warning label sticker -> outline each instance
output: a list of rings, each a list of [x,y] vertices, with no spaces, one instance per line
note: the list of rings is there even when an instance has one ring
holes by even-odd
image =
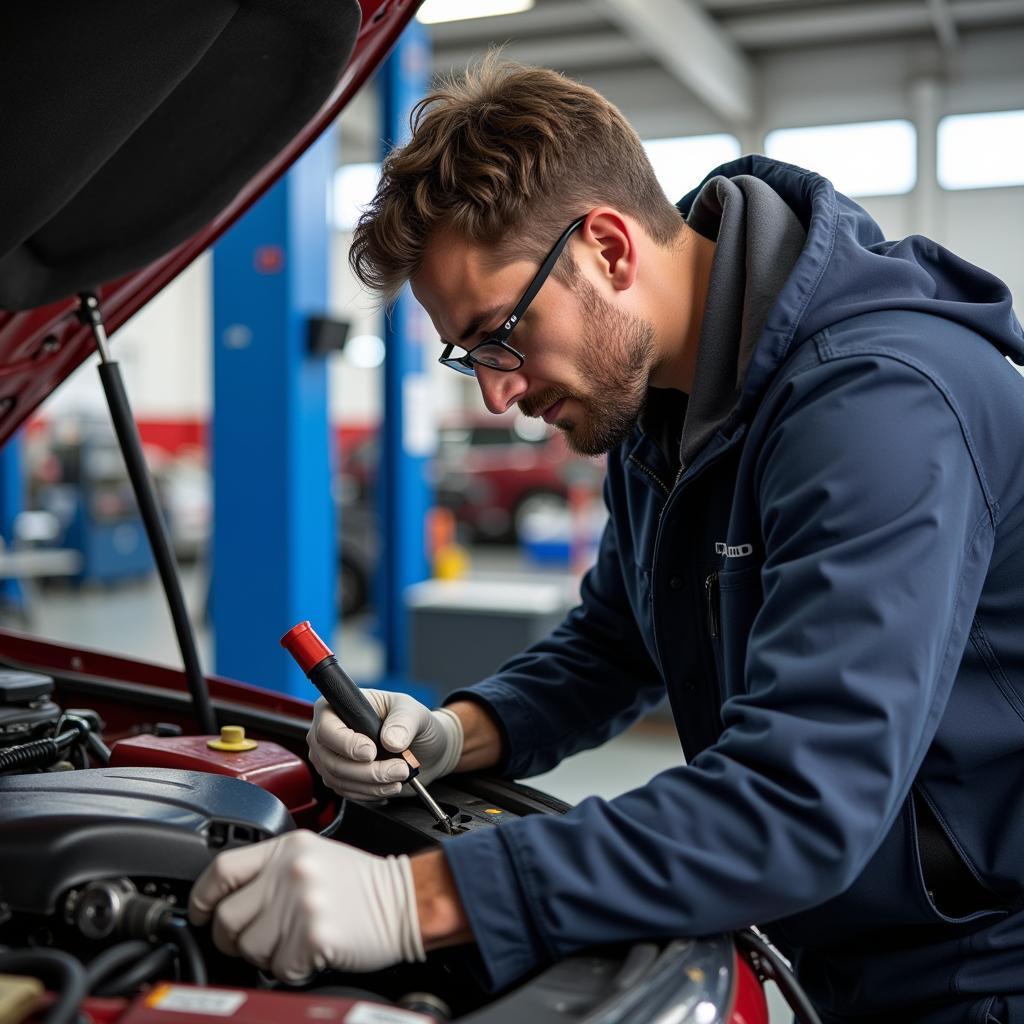
[[[155,987],[145,1000],[146,1006],[163,1011],[187,1012],[193,1014],[225,1017],[230,1016],[245,1002],[247,997],[244,992],[217,989],[193,988],[168,984],[162,984]]]
[[[358,1002],[350,1009],[344,1020],[344,1024],[421,1024],[430,1020],[426,1017],[418,1013],[397,1008],[363,1002]]]

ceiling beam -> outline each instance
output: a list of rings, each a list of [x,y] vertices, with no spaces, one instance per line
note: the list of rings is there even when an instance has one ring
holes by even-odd
[[[748,15],[729,18],[723,22],[727,31],[743,46],[760,47],[793,46],[852,38],[876,37],[911,31],[928,31],[929,15],[924,6],[916,0],[910,3],[864,3],[857,6],[848,5],[825,9],[778,12],[761,15]]]
[[[819,43],[837,43],[852,39],[884,38],[899,34],[924,33],[936,30],[930,8],[918,0],[897,0],[882,2],[869,2],[765,13],[723,18],[722,27],[740,46],[752,48],[796,47]],[[1024,4],[1019,0],[946,0],[949,17],[959,27],[981,27],[987,24],[1008,23],[1024,24]]]
[[[502,56],[506,59],[568,72],[593,71],[599,68],[650,63],[650,57],[643,48],[613,29],[608,29],[602,32],[576,33],[563,37],[556,36],[543,40],[511,40],[502,47]],[[461,73],[484,54],[485,47],[471,45],[451,47],[435,45],[433,53],[433,70],[435,74],[446,75],[451,72]]]
[[[926,0],[938,40],[944,50],[951,54],[958,51],[960,43],[956,22],[947,0]]]
[[[787,7],[792,8],[795,0],[702,0],[702,7],[713,14],[724,13],[731,11],[741,10],[751,13],[754,7],[765,10],[773,8]],[[849,3],[851,0],[811,0],[816,7],[828,3]]]
[[[672,76],[692,92],[719,117],[727,123],[742,124],[751,122],[755,117],[754,75],[748,60],[736,44],[703,9],[691,0],[599,0],[597,5],[627,35],[644,47]]]

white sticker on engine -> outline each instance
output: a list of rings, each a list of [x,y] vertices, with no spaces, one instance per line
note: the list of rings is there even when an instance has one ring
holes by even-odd
[[[419,1013],[381,1005],[359,1002],[350,1009],[344,1020],[344,1024],[420,1024],[430,1019]]]
[[[156,987],[146,999],[146,1005],[154,1009],[165,1011],[185,1012],[194,1014],[225,1017],[231,1016],[247,999],[245,992],[189,987],[164,984]]]

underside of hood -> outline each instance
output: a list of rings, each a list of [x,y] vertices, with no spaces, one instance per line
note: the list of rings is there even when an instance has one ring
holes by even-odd
[[[2,13],[0,81],[4,159],[0,168],[0,308],[28,310],[129,272],[163,255],[208,222],[310,119],[337,83],[355,45],[361,13],[357,0],[147,0],[143,3],[35,3],[13,0]]]
[[[108,333],[113,333],[228,229],[311,145],[380,64],[418,6],[418,0],[108,0],[87,4],[58,0],[43,4],[12,0],[0,6],[0,368],[0,443],[10,436],[40,402],[95,349],[91,330],[77,320],[77,293],[90,290],[99,296]]]

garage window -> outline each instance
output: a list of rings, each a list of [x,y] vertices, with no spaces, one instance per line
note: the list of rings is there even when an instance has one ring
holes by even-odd
[[[911,122],[903,119],[774,130],[765,139],[765,152],[767,156],[812,170],[830,179],[838,191],[850,196],[872,196],[905,194],[913,189],[916,179],[916,132]]]
[[[1024,110],[1008,111],[949,116],[942,119],[938,127],[938,179],[943,188],[951,190],[976,189],[1024,185]]]
[[[668,197],[674,202],[699,185],[709,171],[721,164],[739,157],[741,153],[739,140],[730,134],[714,134],[710,135],[652,139],[643,143],[660,184]]]
[[[333,181],[333,199],[332,208],[334,225],[337,231],[352,232],[363,210],[372,201],[380,175],[380,165],[375,162],[344,164],[336,171]]]

